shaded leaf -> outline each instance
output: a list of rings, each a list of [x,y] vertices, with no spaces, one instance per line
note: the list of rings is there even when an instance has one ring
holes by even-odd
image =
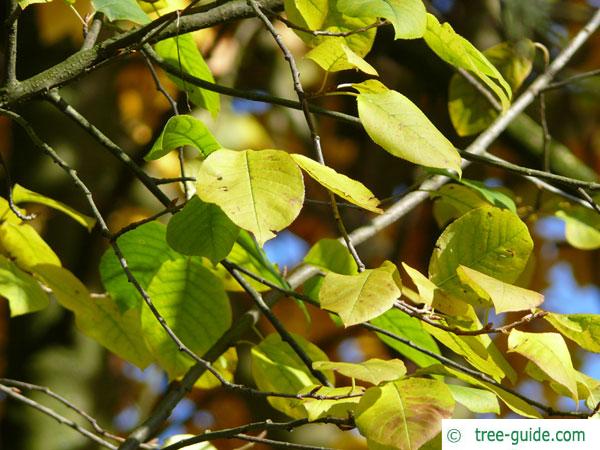
[[[367,382],[376,385],[378,385],[386,381],[391,381],[396,380],[402,377],[406,374],[406,368],[403,362],[397,359],[384,360],[375,358],[358,363],[326,361],[317,361],[313,363],[313,368],[317,370],[331,370],[339,373],[347,377]]]
[[[197,354],[202,355],[212,346],[231,325],[231,310],[227,296],[219,280],[195,258],[187,258],[164,262],[152,279],[148,287],[148,293],[158,311],[172,330],[190,350]],[[147,306],[143,304],[141,317],[143,336],[156,360],[172,379],[182,376],[193,363],[192,359],[180,351]]]
[[[382,213],[381,209],[377,207],[379,200],[374,196],[372,192],[361,183],[335,171],[331,168],[311,159],[299,154],[292,154],[291,156],[298,165],[304,170],[314,179],[329,190],[351,203],[366,209],[378,213]]]
[[[600,353],[600,315],[596,314],[567,314],[549,313],[543,318],[547,321],[558,331],[564,336],[575,342],[584,349],[591,352]]]
[[[214,83],[214,79],[211,72],[202,55],[198,49],[192,34],[187,34],[181,35],[158,42],[155,46],[156,52],[168,63],[174,67],[181,68],[183,72],[209,82]],[[172,81],[182,90],[186,92],[193,103],[208,110],[213,116],[217,115],[220,109],[220,99],[218,93],[202,89],[184,81],[180,78],[169,75]]]
[[[361,400],[357,411],[356,422],[357,426],[362,435],[366,437],[370,448],[393,448],[401,450],[415,450],[436,436],[441,429],[442,419],[451,418],[455,403],[448,386],[439,380],[420,378],[408,378],[378,387],[368,388]]]
[[[513,328],[509,334],[508,343],[508,352],[517,352],[531,361],[549,377],[566,388],[574,399],[578,399],[576,376],[568,349],[562,336],[557,333],[532,333],[522,332]]]
[[[4,256],[0,255],[0,297],[4,297],[8,301],[11,317],[25,314],[41,310],[48,306],[49,302],[48,296],[41,288],[36,280],[30,275],[19,268],[11,261]]]
[[[278,150],[266,150],[256,151],[252,150],[236,151],[222,149],[211,154],[203,163],[197,176],[197,195],[205,202],[217,204],[234,223],[242,228],[252,232],[261,246],[268,240],[275,237],[275,232],[283,229],[290,225],[300,212],[304,198],[304,186],[301,172],[295,162],[286,152]]]
[[[235,347],[230,347],[227,351],[222,354],[216,361],[212,363],[212,367],[217,370],[222,377],[229,382],[233,382],[238,362],[238,356]],[[221,383],[211,372],[207,371],[194,383],[194,388],[205,389],[212,389],[221,386]]]
[[[370,17],[374,16],[388,19],[394,27],[395,31],[395,39],[413,39],[422,37],[425,32],[427,21],[426,10],[422,0],[338,0],[337,5],[340,11],[345,14],[352,16],[365,16]]]
[[[150,18],[143,11],[135,0],[92,0],[92,3],[96,10],[102,12],[110,21],[121,20],[126,20],[140,24],[145,24],[150,22]]]
[[[167,225],[166,239],[171,248],[184,255],[193,255],[207,257],[215,264],[225,258],[230,252],[239,233],[239,229],[217,205],[203,202],[196,196],[191,198],[184,208],[173,216]]]
[[[62,203],[25,188],[17,184],[15,184],[12,192],[14,204],[19,204],[25,202],[32,202],[42,204],[64,213],[86,228],[91,231],[95,225],[96,219],[83,214],[68,206]]]
[[[296,394],[304,388],[315,385],[320,384],[318,380],[314,378],[306,366],[287,343],[283,342],[278,334],[271,334],[259,344],[252,348],[251,354],[253,378],[258,388],[264,391],[272,391],[292,394]],[[306,413],[301,400],[294,400],[282,398],[269,397],[268,401],[276,409],[294,418],[306,417]],[[325,353],[312,343],[297,335],[292,335],[294,339],[305,352],[311,360],[327,360]],[[332,373],[326,373],[327,378],[333,383]]]
[[[349,326],[368,321],[382,314],[391,308],[401,294],[401,281],[395,265],[387,261],[377,269],[368,269],[356,275],[342,275],[330,272],[326,275],[319,293],[319,298],[322,308],[338,313],[345,326]]]
[[[512,198],[503,192],[496,189],[489,188],[482,182],[460,178],[459,182],[478,192],[489,204],[499,208],[504,208],[514,213],[517,212],[516,206]]]
[[[385,92],[373,93],[360,93],[357,98],[359,117],[366,131],[374,142],[393,155],[411,162],[425,166],[453,170],[461,174],[461,158],[451,142],[434,126],[420,109],[406,97],[395,91],[389,90]],[[361,91],[360,85],[354,84],[355,89]]]
[[[177,115],[170,118],[165,125],[161,133],[144,159],[147,160],[155,160],[164,156],[174,149],[182,146],[189,145],[199,150],[204,158],[214,151],[222,147],[210,132],[204,123],[194,117],[187,115]]]
[[[303,262],[320,268],[325,270],[334,272],[339,274],[350,275],[354,275],[358,273],[357,263],[350,253],[346,245],[335,239],[326,239],[320,240],[314,244],[304,258]]]

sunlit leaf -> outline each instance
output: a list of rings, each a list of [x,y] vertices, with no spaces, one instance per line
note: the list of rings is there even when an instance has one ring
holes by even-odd
[[[457,268],[457,273],[461,282],[469,286],[485,303],[489,302],[493,303],[496,313],[530,310],[540,305],[544,300],[544,296],[540,293],[509,284],[462,265]]]
[[[120,236],[117,241],[130,270],[142,288],[147,288],[152,278],[165,261],[182,257],[168,245],[165,238],[166,230],[165,226],[157,222],[150,222]],[[103,285],[122,310],[141,305],[142,299],[138,291],[129,281],[114,251],[110,247],[101,258],[99,269]]]
[[[188,258],[164,262],[153,278],[148,287],[148,293],[158,311],[172,330],[191,351],[201,355],[211,347],[231,325],[231,311],[228,298],[219,280],[195,258]],[[172,379],[181,376],[194,362],[189,356],[182,354],[147,306],[142,304],[142,314],[141,318],[143,335],[156,360]]]
[[[299,154],[292,154],[291,156],[298,165],[304,170],[314,179],[328,189],[349,202],[366,209],[378,213],[382,213],[381,209],[377,207],[379,200],[374,196],[372,192],[361,183],[335,171],[331,168],[311,159]]]
[[[301,210],[304,198],[304,186],[301,171],[288,153],[278,150],[266,150],[256,151],[252,150],[236,151],[222,149],[210,154],[202,165],[197,176],[197,195],[205,202],[217,204],[236,225],[253,233],[261,246],[268,240],[275,237],[275,232],[282,230],[292,223]]]
[[[143,11],[135,0],[92,0],[92,3],[96,10],[105,14],[110,21],[121,20],[126,20],[140,24],[145,24],[150,22],[150,18]]]
[[[544,318],[558,331],[564,336],[575,342],[584,349],[591,352],[600,353],[600,315],[596,314],[568,314],[548,313]]]
[[[436,343],[429,333],[423,330],[420,320],[409,316],[405,313],[397,309],[391,309],[384,314],[372,320],[371,323],[376,326],[408,340],[420,348],[427,350],[432,353],[439,355],[440,351]],[[390,337],[383,334],[377,333],[377,336],[385,343],[416,364],[421,367],[437,363],[437,360],[432,357]]]
[[[584,250],[591,250],[600,248],[600,217],[597,212],[580,206],[575,206],[568,209],[560,210],[556,212],[556,216],[563,220],[566,224],[565,235],[567,242],[576,248]]]
[[[238,358],[236,350],[234,347],[230,347],[227,351],[222,354],[216,361],[212,363],[212,367],[217,370],[222,377],[229,382],[233,382],[238,362]],[[221,386],[221,382],[211,373],[207,370],[194,384],[194,388],[205,389],[210,389]]]
[[[205,157],[221,147],[204,123],[194,117],[187,115],[177,115],[170,118],[164,127],[161,133],[146,156],[144,160],[155,160],[164,156],[172,150],[176,148],[188,145],[195,147]]]
[[[182,210],[174,215],[167,226],[166,239],[169,245],[178,252],[185,255],[192,255],[208,257],[215,264],[227,256],[231,251],[240,230],[217,205],[202,202],[198,197],[193,197]]]
[[[306,54],[305,57],[312,60],[316,63],[323,69],[328,72],[336,72],[355,68],[369,75],[378,75],[376,70],[370,64],[357,54],[341,39],[330,39],[322,42]]]
[[[477,133],[488,127],[497,117],[499,113],[482,93],[466,79],[462,75],[457,73],[451,79],[449,90],[449,101],[448,106],[451,120],[459,136],[465,136]],[[530,39],[517,42],[504,42],[490,48],[483,52],[490,62],[495,66],[511,87],[513,91],[517,90],[525,80],[531,71],[535,50],[534,43]]]
[[[319,30],[327,17],[329,0],[284,0],[285,12],[292,21],[294,16],[300,15],[310,30]]]
[[[499,208],[504,208],[514,213],[518,212],[516,206],[512,198],[508,195],[496,189],[489,188],[482,182],[461,178],[459,182],[478,192],[489,204]]]
[[[433,214],[438,226],[443,227],[453,220],[472,210],[486,205],[487,203],[479,194],[472,189],[458,184],[451,183],[443,186],[438,190],[430,195],[435,199],[433,206]]]
[[[340,11],[345,14],[359,17],[363,16],[370,17],[374,16],[387,19],[391,22],[395,30],[395,39],[412,39],[422,37],[425,31],[427,22],[426,11],[422,0],[338,0],[337,4]]]
[[[180,68],[183,72],[209,82],[215,82],[212,74],[202,55],[198,49],[192,34],[184,34],[158,42],[155,47],[157,53],[168,63],[174,67]],[[188,94],[190,99],[193,103],[206,109],[215,117],[220,109],[220,99],[218,93],[199,88],[177,77],[169,76],[177,86]]]
[[[122,313],[115,301],[108,296],[97,296],[92,298],[86,287],[69,271],[61,267],[49,265],[40,265],[35,267],[36,275],[51,289],[54,296],[61,305],[74,313],[77,326],[82,332],[118,356],[143,369],[153,362],[153,358],[144,340],[140,338],[142,334],[139,307],[130,309]]]
[[[178,435],[173,435],[165,439],[164,446],[169,446],[190,438],[195,437],[195,435],[191,434],[176,434]],[[186,450],[217,450],[217,448],[208,441],[202,442],[184,446]]]
[[[353,387],[337,387],[333,388],[325,386],[309,386],[300,390],[299,394],[313,394],[325,397],[341,397],[345,396],[348,398],[331,399],[303,398],[302,405],[306,411],[308,419],[312,421],[322,417],[334,417],[343,419],[347,418],[355,412],[361,397],[365,389],[359,386]]]
[[[45,3],[49,3],[53,1],[54,0],[18,0],[17,2],[21,9],[24,9],[29,6],[33,4]]]
[[[17,224],[12,221],[5,221],[0,226],[0,247],[3,253],[16,263],[22,269],[29,270],[36,265],[41,264],[61,265],[59,258],[31,225],[24,223]]]
[[[424,35],[424,39],[430,48],[442,59],[453,66],[467,70],[479,78],[488,87],[493,91],[504,109],[508,108],[512,94],[511,88],[493,64],[491,64],[485,56],[467,40],[455,32],[449,23],[440,24],[436,17],[428,13],[427,16],[427,29]]]
[[[447,385],[438,380],[419,378],[408,378],[377,387],[368,388],[361,400],[357,411],[356,420],[357,426],[362,435],[366,437],[370,448],[393,448],[403,450],[415,450],[428,441],[436,436],[441,429],[442,419],[451,418],[454,408],[455,402]]]
[[[466,407],[469,411],[480,414],[487,413],[491,413],[500,414],[500,408],[497,397],[493,392],[461,385],[449,384],[448,386],[456,402],[461,404]]]
[[[296,394],[307,386],[312,386],[320,383],[310,372],[304,363],[287,343],[283,342],[278,334],[271,334],[259,344],[252,348],[251,356],[252,362],[252,374],[258,388],[265,391],[274,391],[283,393]],[[306,413],[301,400],[294,400],[282,398],[269,397],[268,401],[276,409],[294,418],[306,417]],[[305,352],[311,360],[323,361],[328,359],[324,352],[310,342],[300,336],[292,335],[294,339]],[[333,384],[332,373],[324,373]]]
[[[357,98],[359,117],[366,131],[374,142],[393,155],[411,162],[425,166],[453,170],[461,174],[461,158],[451,142],[434,126],[420,109],[406,97],[395,91],[389,90],[385,92],[373,93],[360,93]],[[354,84],[355,89],[361,91],[360,85]]]
[[[19,268],[11,261],[4,256],[0,255],[0,297],[4,297],[8,301],[11,317],[29,313],[41,310],[48,306],[49,302],[47,294],[43,291],[37,281],[30,275]]]
[[[491,207],[483,207],[468,212],[449,225],[438,239],[430,261],[429,270],[430,278],[435,284],[460,298],[467,299],[474,297],[461,284],[455,271],[461,264],[507,283],[514,283],[525,268],[533,247],[533,243],[526,225],[512,212]]]
[[[391,308],[401,294],[401,281],[395,265],[386,261],[382,266],[376,269],[368,269],[356,275],[343,275],[330,272],[326,275],[319,293],[319,298],[322,308],[338,313],[345,326],[349,326],[368,321],[382,314]]]
[[[404,364],[401,360],[395,359],[385,360],[374,358],[358,363],[327,361],[317,361],[313,363],[313,368],[320,370],[331,370],[339,373],[347,377],[367,382],[376,385],[378,385],[386,381],[393,381],[403,377],[406,373],[406,368]]]
[[[345,275],[354,275],[358,273],[357,263],[350,253],[346,245],[335,239],[321,239],[311,247],[304,259],[304,263],[316,266],[322,269]]]
[[[566,387],[576,401],[578,397],[576,380],[576,376],[568,349],[562,336],[557,333],[530,333],[512,329],[508,339],[508,352],[517,352],[531,361],[549,377],[554,381]]]

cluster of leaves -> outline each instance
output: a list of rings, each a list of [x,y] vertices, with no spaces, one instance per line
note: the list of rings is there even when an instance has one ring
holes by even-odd
[[[534,244],[510,194],[461,177],[461,157],[453,145],[409,98],[373,79],[352,85],[361,124],[373,141],[394,156],[450,175],[456,181],[431,194],[436,219],[442,230],[432,254],[427,275],[403,263],[405,276],[417,289],[404,284],[397,266],[390,261],[360,272],[348,249],[336,240],[321,240],[314,245],[303,262],[323,272],[304,284],[304,293],[344,327],[370,323],[389,333],[377,336],[420,369],[410,374],[401,360],[370,360],[360,363],[332,362],[320,348],[299,335],[292,338],[313,362],[310,368],[278,334],[271,334],[251,349],[254,384],[261,390],[284,394],[320,394],[296,399],[269,397],[272,407],[294,418],[352,417],[372,448],[419,448],[438,436],[440,419],[451,417],[456,402],[476,413],[500,413],[500,402],[523,417],[541,417],[540,411],[507,388],[518,376],[488,334],[468,333],[483,329],[479,313],[538,312],[544,296],[525,288]],[[304,205],[304,173],[341,198],[372,213],[381,213],[378,200],[366,186],[306,156],[277,149],[235,151],[223,148],[201,121],[187,114],[171,117],[145,159],[157,160],[176,148],[189,145],[199,151],[187,168],[196,180],[191,198],[166,226],[154,220],[120,236],[117,241],[131,272],[171,329],[189,349],[201,356],[233,325],[228,292],[244,290],[218,262],[226,260],[285,290],[290,288],[278,268],[269,261],[261,247],[296,219]],[[514,91],[518,90],[531,71],[535,45],[529,41],[500,44],[482,53],[445,23],[427,13],[421,0],[285,0],[286,17],[299,26],[298,34],[311,50],[305,55],[329,73],[354,68],[372,76],[378,73],[364,59],[374,43],[377,20],[385,19],[393,25],[396,39],[423,39],[432,51],[454,68],[465,70],[494,97],[500,108],[493,107],[472,84],[457,74],[450,83],[449,114],[459,135],[480,133],[501,113],[509,108]],[[12,316],[38,311],[49,303],[45,290],[75,315],[79,329],[122,358],[142,368],[156,362],[173,380],[182,377],[195,361],[180,352],[124,271],[121,259],[109,248],[99,263],[106,294],[94,295],[60,263],[59,259],[31,226],[19,219],[2,200],[0,234],[0,294],[8,299]],[[600,400],[600,382],[574,369],[564,337],[588,351],[600,352],[600,316],[547,313],[544,318],[557,332],[534,333],[511,329],[506,340],[507,349],[527,359],[526,373],[575,401],[584,400],[592,411]],[[157,43],[154,49],[163,59],[200,80],[215,81],[189,33]],[[547,211],[566,220],[568,241],[580,248],[600,248],[597,216],[585,209],[556,202]],[[151,19],[134,1],[92,1],[111,20],[127,20],[143,25]],[[220,102],[217,94],[172,77],[193,103],[217,116]],[[15,203],[41,201],[68,214],[89,228],[94,222],[63,205],[19,187],[12,192]],[[233,343],[214,365],[226,380],[233,380],[238,360]],[[487,381],[442,363],[440,345],[495,383]],[[208,389],[220,383],[208,373],[195,386]],[[337,386],[334,373],[359,381],[361,385]],[[422,308],[416,318],[397,307],[399,303]],[[333,387],[323,386],[312,370],[322,371]],[[260,292],[270,289],[254,279],[248,283]],[[305,30],[322,30],[330,33],[316,35]],[[37,1],[20,1],[22,8]]]

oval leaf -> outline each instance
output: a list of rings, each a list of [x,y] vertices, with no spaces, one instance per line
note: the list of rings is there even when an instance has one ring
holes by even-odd
[[[92,0],[95,9],[105,14],[110,21],[121,20],[126,20],[140,24],[145,24],[150,22],[150,18],[144,12],[135,0]]]
[[[395,265],[387,261],[380,268],[366,270],[356,275],[342,275],[331,272],[326,275],[322,286],[319,292],[319,299],[322,308],[338,313],[346,327],[368,321],[382,314],[393,307],[394,302],[401,296],[401,281]]]
[[[406,374],[406,367],[402,361],[397,359],[383,360],[375,358],[358,363],[339,362],[327,361],[318,361],[313,363],[313,368],[317,370],[330,370],[335,371],[347,377],[367,382],[376,385],[378,385],[386,381],[391,381],[396,380],[402,377]]]
[[[211,154],[203,163],[197,176],[197,195],[205,202],[217,204],[236,225],[253,233],[260,245],[275,236],[274,232],[279,231],[290,225],[300,212],[304,198],[304,186],[301,172],[295,162],[286,152],[278,150],[255,150],[235,151],[222,149]]]
[[[30,275],[19,268],[11,261],[4,256],[0,254],[0,297],[5,297],[8,301],[11,317],[25,314],[41,310],[48,306],[49,302],[48,296],[41,288],[37,281]]]
[[[379,201],[372,193],[372,192],[361,183],[335,171],[331,168],[309,158],[299,154],[292,154],[291,156],[298,165],[309,174],[312,178],[325,187],[347,201],[368,210],[378,213],[382,213],[381,209],[377,207]]]
[[[558,331],[564,336],[570,339],[580,345],[584,349],[591,352],[600,353],[600,315],[596,314],[565,314],[549,313],[544,318]]]
[[[346,245],[335,239],[322,239],[315,243],[311,248],[305,257],[303,261],[307,264],[313,265],[322,269],[345,275],[354,275],[358,273],[357,263],[350,253]]]

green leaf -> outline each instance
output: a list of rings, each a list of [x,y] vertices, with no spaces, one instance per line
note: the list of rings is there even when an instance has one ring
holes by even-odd
[[[460,385],[450,384],[448,386],[456,402],[461,404],[466,407],[469,411],[480,414],[491,413],[500,414],[500,408],[497,396],[492,393],[492,392]]]
[[[506,312],[530,310],[540,305],[544,300],[544,296],[539,293],[503,282],[462,265],[457,268],[457,273],[460,281],[471,288],[485,303],[492,302],[497,314]]]
[[[95,225],[96,219],[80,213],[74,209],[62,203],[27,189],[15,183],[12,194],[14,203],[19,204],[25,202],[32,202],[42,204],[64,213],[86,228],[91,231]]]
[[[418,371],[418,374],[438,374],[451,376],[475,386],[482,387],[492,392],[514,412],[522,416],[532,418],[543,418],[538,410],[522,399],[507,391],[492,384],[480,380],[456,369],[438,364]]]
[[[420,109],[406,97],[395,91],[389,90],[385,92],[373,93],[360,93],[357,98],[359,117],[366,131],[374,142],[393,155],[411,162],[425,166],[453,170],[461,174],[461,158],[451,142],[434,126]],[[360,85],[354,84],[355,88],[360,91]]]
[[[294,21],[293,16],[300,16],[310,30],[318,30],[323,24],[327,16],[329,0],[284,0],[284,5],[286,13],[291,20]]]
[[[526,225],[512,212],[491,207],[483,207],[471,211],[462,216],[447,227],[437,241],[429,266],[430,279],[438,286],[461,299],[467,300],[473,297],[461,284],[455,271],[461,264],[507,283],[515,283],[525,268],[533,247],[533,243]]]
[[[195,258],[188,258],[164,262],[148,286],[148,293],[157,309],[171,329],[191,351],[199,355],[204,354],[221,336],[231,325],[232,315],[228,298],[219,280]],[[143,305],[141,319],[143,335],[156,360],[172,379],[182,376],[193,364],[193,360],[179,351],[176,345],[168,335],[149,308]]]
[[[239,229],[225,214],[217,205],[202,202],[198,197],[193,197],[182,210],[174,215],[169,222],[166,233],[166,239],[171,248],[184,255],[201,256],[207,257],[215,264],[225,258],[230,252],[239,233]]]
[[[376,326],[399,336],[407,339],[419,347],[428,350],[434,354],[440,354],[440,350],[431,335],[424,331],[420,320],[409,316],[405,313],[397,309],[391,309],[384,314],[372,320],[371,323]],[[409,346],[383,334],[377,333],[377,336],[385,343],[416,364],[421,367],[437,363],[437,360]]]
[[[338,313],[346,327],[368,321],[384,313],[393,307],[394,302],[401,296],[401,281],[395,265],[387,261],[377,269],[368,269],[356,275],[342,275],[330,272],[325,276],[324,281],[319,293],[319,299],[322,308]]]
[[[600,248],[600,217],[597,212],[581,206],[575,206],[570,208],[557,211],[556,216],[563,220],[566,224],[565,235],[567,242],[574,247],[583,250],[591,250]]]
[[[45,3],[49,3],[53,1],[54,0],[18,0],[17,2],[21,9],[24,9],[29,6],[33,4]]]
[[[125,312],[121,312],[116,302],[108,296],[92,298],[86,287],[69,271],[61,267],[44,264],[35,267],[35,273],[50,290],[60,304],[74,313],[77,326],[83,333],[123,359],[143,369],[153,362],[153,358],[145,342],[141,337],[140,308],[132,308]]]
[[[406,368],[404,364],[401,360],[396,359],[384,360],[375,358],[358,363],[323,361],[317,361],[313,363],[313,368],[317,370],[330,370],[335,371],[347,377],[367,382],[374,385],[378,385],[387,381],[393,381],[403,377],[406,373]]]
[[[278,150],[266,150],[256,151],[252,150],[236,151],[222,149],[211,154],[203,163],[197,176],[197,195],[205,202],[217,204],[234,223],[244,229],[252,232],[261,246],[268,240],[275,237],[275,232],[282,230],[292,223],[301,210],[304,198],[304,186],[301,171],[288,153]]]
[[[352,69],[357,69],[367,74],[377,76],[377,71],[370,64],[357,54],[341,39],[330,39],[322,42],[306,54],[305,58],[311,59],[323,69],[328,72],[335,72]]]
[[[411,300],[418,304],[424,303],[434,309],[442,312],[451,316],[459,316],[463,315],[467,312],[468,306],[465,302],[449,295],[440,289],[430,280],[418,271],[405,263],[401,263],[404,269],[411,279],[419,291],[419,297]]]
[[[210,132],[203,122],[189,115],[177,115],[170,118],[164,127],[161,133],[144,159],[147,160],[156,160],[166,155],[173,149],[187,145],[192,146],[199,150],[204,158],[214,151],[222,147]]]
[[[252,374],[257,386],[260,390],[296,394],[305,387],[320,384],[318,380],[314,378],[306,366],[287,343],[283,342],[278,334],[271,334],[259,344],[252,348],[251,354],[252,366]],[[294,418],[301,418],[307,416],[300,400],[292,400],[283,398],[269,397],[268,401],[276,409]],[[294,339],[305,352],[311,360],[328,360],[326,354],[315,345],[298,335],[291,335]],[[333,377],[331,373],[324,372],[328,379],[333,383]]]
[[[214,83],[214,79],[211,72],[202,55],[198,49],[192,34],[187,34],[181,35],[158,42],[155,46],[156,52],[168,63],[174,67],[180,68],[183,72],[209,82]],[[180,78],[169,75],[173,82],[182,90],[186,92],[193,103],[208,110],[213,117],[217,115],[220,109],[220,99],[218,93],[202,89],[184,81]]]
[[[126,20],[140,24],[145,24],[150,22],[150,19],[144,12],[136,2],[135,0],[92,0],[92,3],[96,10],[103,13],[110,21],[121,20]]]
[[[565,387],[571,394],[574,399],[578,401],[578,395],[575,370],[574,370],[568,348],[562,336],[557,333],[528,333],[513,329],[510,333],[508,340],[508,352],[515,352],[520,354],[536,364],[549,378]]]
[[[600,315],[596,314],[565,314],[549,313],[543,318],[547,321],[558,331],[564,336],[578,344],[582,348],[591,352],[600,353]]]
[[[7,299],[9,306],[11,317],[25,314],[41,310],[48,306],[49,302],[47,294],[42,290],[37,281],[33,277],[17,267],[14,263],[4,256],[0,255],[0,296]]]
[[[468,136],[479,132],[487,128],[497,117],[499,113],[481,92],[460,74],[454,74],[451,79],[449,89],[449,97],[448,108],[453,125],[460,136]],[[516,42],[504,42],[490,48],[483,52],[489,61],[495,66],[511,87],[513,91],[517,90],[525,80],[531,71],[533,59],[535,55],[535,47],[532,41],[527,40]]]
[[[431,194],[431,197],[435,199],[433,207],[433,214],[438,226],[442,228],[455,219],[474,209],[487,205],[487,202],[476,192],[472,188],[453,183],[444,185],[438,190]]]
[[[32,226],[25,223],[21,223],[17,224],[11,221],[6,221],[0,225],[0,246],[5,254],[23,269],[28,270],[39,264],[48,264],[60,266],[61,263],[58,257]]]
[[[415,450],[433,438],[441,431],[442,419],[451,418],[455,403],[448,386],[439,380],[420,378],[408,378],[381,386],[369,388],[361,399],[356,415],[356,424],[361,434],[367,438],[369,448]]]
[[[489,204],[499,208],[504,208],[514,213],[517,212],[516,206],[512,198],[508,195],[498,190],[488,188],[485,184],[478,181],[470,180],[464,178],[460,178],[459,182],[478,192]]]
[[[379,200],[374,196],[372,192],[361,183],[335,171],[331,168],[311,159],[299,154],[292,154],[291,156],[298,165],[309,174],[312,178],[332,192],[351,203],[373,212],[382,213],[381,209],[377,207]]]
[[[302,405],[310,422],[324,417],[334,417],[342,419],[348,418],[349,416],[353,415],[360,401],[361,396],[364,392],[364,388],[360,386],[350,387],[331,387],[314,385],[302,389],[298,394],[307,394],[311,393],[325,397],[354,396],[340,399],[329,399],[303,398]]]
[[[495,66],[491,64],[485,56],[467,40],[455,32],[449,23],[440,24],[434,15],[427,13],[427,29],[424,35],[424,39],[430,48],[443,60],[455,67],[462,68],[471,72],[487,85],[495,94],[499,100],[504,111],[509,107],[512,94],[511,88],[498,71]]]
[[[329,271],[345,275],[354,275],[358,273],[357,263],[350,253],[346,245],[335,239],[326,239],[320,240],[315,244],[311,248],[305,257],[303,262],[320,268]]]
[[[150,222],[124,234],[118,238],[117,242],[127,262],[129,268],[136,279],[143,288],[147,288],[151,280],[165,261],[182,257],[168,245],[165,238],[165,226],[157,222]],[[107,291],[123,311],[140,305],[143,301],[138,291],[129,281],[114,251],[110,247],[101,258],[99,269],[103,285]]]
[[[227,351],[222,354],[216,361],[212,363],[212,367],[217,370],[224,379],[230,382],[233,382],[238,362],[238,356],[235,347],[230,347]],[[220,387],[222,383],[213,374],[207,371],[194,383],[194,387],[200,389],[210,389]]]
[[[413,39],[422,37],[425,33],[427,21],[426,10],[422,0],[338,0],[337,5],[340,11],[344,14],[357,17],[365,16],[370,17],[374,16],[388,19],[394,27],[395,31],[395,39]]]

